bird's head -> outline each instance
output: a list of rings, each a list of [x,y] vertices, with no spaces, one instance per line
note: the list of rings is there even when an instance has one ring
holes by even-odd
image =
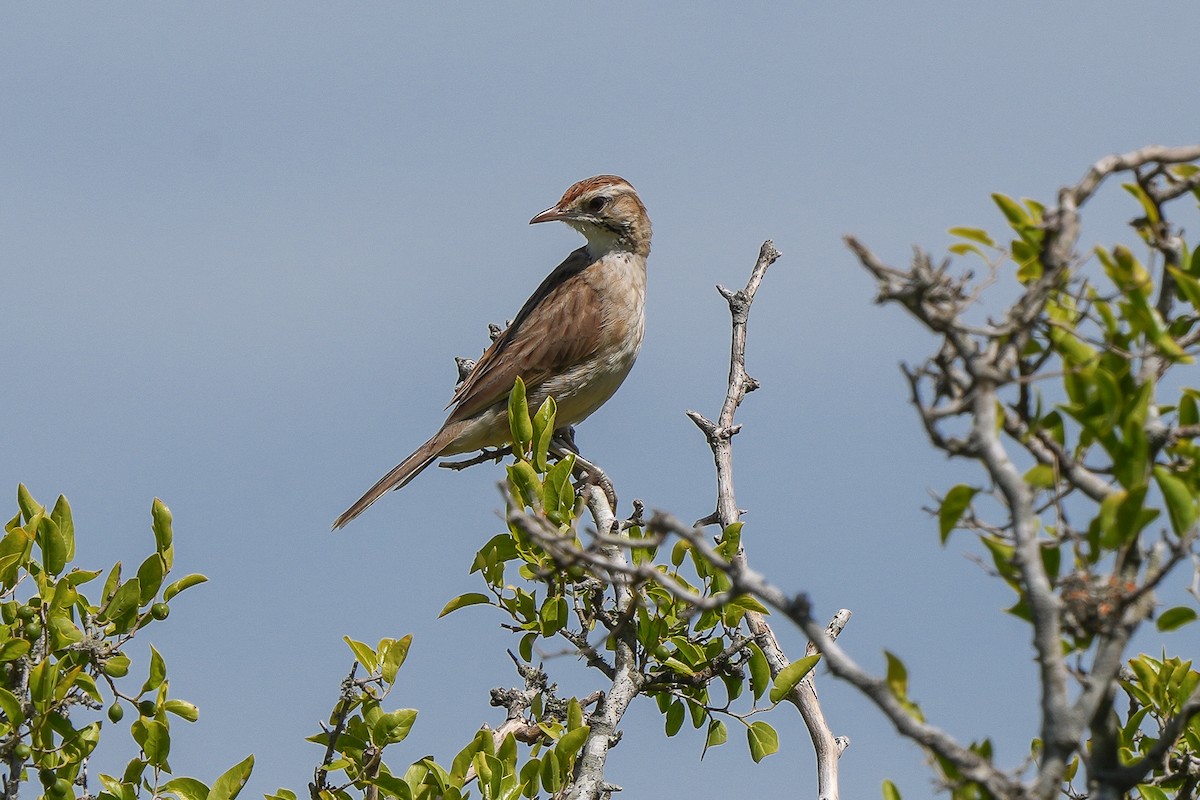
[[[651,238],[651,224],[645,208],[633,187],[622,178],[612,175],[601,175],[577,182],[568,189],[557,204],[535,216],[529,224],[558,220],[565,222],[584,236],[593,255],[614,250],[625,250],[644,256],[649,254]]]

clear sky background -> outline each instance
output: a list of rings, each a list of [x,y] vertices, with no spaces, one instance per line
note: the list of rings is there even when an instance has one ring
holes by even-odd
[[[840,242],[851,231],[892,262],[904,262],[913,243],[941,249],[951,225],[1000,226],[991,191],[1046,199],[1108,152],[1200,140],[1195,2],[717,4],[6,4],[0,12],[0,364],[0,489],[10,498],[21,480],[45,503],[65,492],[74,507],[81,565],[100,568],[150,552],[150,500],[159,495],[174,511],[178,572],[205,572],[212,582],[175,600],[171,619],[137,638],[135,658],[152,642],[166,655],[173,693],[200,704],[200,722],[173,725],[175,770],[209,780],[251,751],[259,760],[246,797],[284,786],[303,791],[322,750],[302,740],[329,711],[351,659],[340,637],[415,636],[392,706],[422,710],[394,765],[432,753],[446,764],[482,723],[501,723],[487,689],[516,684],[498,614],[476,607],[436,621],[447,599],[482,585],[467,572],[474,551],[500,528],[495,465],[456,474],[433,469],[334,536],[331,519],[438,426],[455,377],[453,356],[478,354],[490,323],[510,319],[533,288],[581,240],[565,226],[526,226],[576,179],[613,171],[636,185],[654,221],[645,348],[623,390],[578,431],[584,454],[608,468],[622,495],[694,520],[713,510],[712,458],[684,409],[716,414],[725,387],[729,316],[713,284],[742,285],[764,238],[785,254],[768,275],[751,316],[749,370],[763,385],[744,405],[734,458],[751,562],[785,588],[809,592],[819,615],[855,611],[842,643],[869,668],[881,669],[885,647],[908,662],[911,691],[933,722],[966,739],[993,734],[1001,763],[1017,765],[1036,730],[1028,628],[1000,612],[1013,598],[967,559],[967,536],[940,549],[926,491],[980,478],[967,463],[947,463],[925,444],[896,363],[924,357],[931,343],[900,311],[872,306],[873,286]],[[754,766],[739,733],[700,762],[701,734],[687,730],[668,741],[651,700],[632,710],[607,775],[633,797],[810,796],[816,792],[811,744],[789,708],[770,715],[783,740],[780,753]],[[853,739],[842,760],[844,798],[876,797],[881,779],[891,776],[909,798],[933,794],[919,750],[899,740],[876,710],[825,675],[817,685],[834,732]],[[1088,234],[1113,242],[1133,210],[1099,204]],[[582,695],[598,684],[570,658],[554,659],[551,675]],[[117,771],[134,747],[124,731],[96,759],[91,771]],[[1172,652],[1200,655],[1194,626],[1167,640]],[[780,621],[776,628],[795,657],[804,642]]]

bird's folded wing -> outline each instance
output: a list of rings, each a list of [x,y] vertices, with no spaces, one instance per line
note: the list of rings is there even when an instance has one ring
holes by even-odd
[[[449,417],[450,421],[466,419],[506,399],[518,375],[531,390],[545,380],[594,355],[599,346],[602,322],[601,305],[595,291],[581,275],[591,261],[584,247],[574,252],[548,276],[524,305],[511,325],[483,354],[468,377],[457,390],[450,404],[456,406]]]

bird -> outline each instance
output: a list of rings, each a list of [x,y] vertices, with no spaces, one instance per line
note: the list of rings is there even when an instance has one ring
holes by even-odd
[[[645,330],[646,265],[651,245],[651,223],[644,205],[631,183],[615,175],[599,175],[572,184],[557,203],[531,218],[529,225],[560,220],[583,235],[587,243],[567,256],[537,287],[508,327],[492,342],[456,390],[447,408],[452,409],[438,432],[384,476],[333,523],[333,531],[342,528],[388,492],[403,487],[439,457],[505,445],[512,440],[507,414],[508,397],[518,376],[525,382],[530,408],[537,408],[551,395],[557,403],[556,426],[561,430],[584,420],[608,400],[626,379],[639,353]]]

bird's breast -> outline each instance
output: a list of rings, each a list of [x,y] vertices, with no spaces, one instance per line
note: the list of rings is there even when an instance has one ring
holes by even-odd
[[[598,346],[593,356],[545,383],[544,390],[556,397],[558,405],[558,422],[563,425],[581,422],[614,394],[629,373],[639,353],[644,334],[646,273],[644,257],[628,253],[608,253],[585,271],[583,278],[593,290],[601,308]]]

